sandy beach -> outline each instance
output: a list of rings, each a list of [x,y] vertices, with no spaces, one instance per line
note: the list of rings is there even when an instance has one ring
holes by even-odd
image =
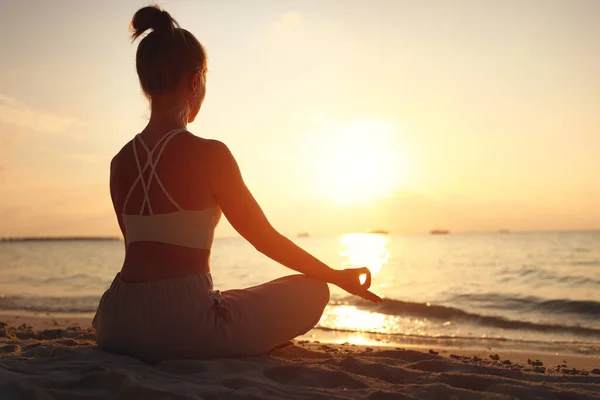
[[[149,365],[129,357],[106,353],[96,347],[95,335],[89,318],[59,318],[17,315],[0,315],[0,399],[103,399],[107,398],[182,399],[499,399],[600,399],[600,360],[597,356],[563,355],[517,351],[488,352],[470,349],[397,347],[391,346],[367,346],[302,339],[264,356],[239,359],[193,360],[175,360]]]

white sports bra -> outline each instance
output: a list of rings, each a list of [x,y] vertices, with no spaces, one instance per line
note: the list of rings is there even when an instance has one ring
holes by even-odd
[[[221,211],[219,207],[214,207],[202,210],[184,210],[168,193],[156,172],[156,168],[164,150],[169,141],[176,135],[187,130],[177,129],[169,132],[160,139],[151,151],[139,134],[135,136],[132,143],[133,151],[138,171],[138,177],[133,183],[127,195],[123,206],[124,210],[135,187],[140,182],[144,192],[144,197],[139,214],[122,214],[127,244],[143,241],[159,242],[197,249],[210,249],[214,239],[214,231],[221,217]],[[149,195],[150,188],[154,179],[169,200],[178,210],[174,212],[154,215]],[[146,164],[142,167],[139,160],[137,149],[136,140],[140,142],[147,153]],[[143,175],[150,167],[150,173],[146,182]],[[150,215],[142,215],[146,205]],[[153,155],[158,148],[158,154]]]

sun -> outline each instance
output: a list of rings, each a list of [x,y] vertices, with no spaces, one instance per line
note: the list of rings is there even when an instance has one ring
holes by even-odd
[[[323,195],[335,203],[340,204],[348,204],[361,203],[383,197],[391,193],[395,189],[403,187],[406,183],[407,175],[407,158],[399,143],[397,126],[393,121],[376,119],[360,119],[344,124],[323,140],[317,166],[319,191]]]

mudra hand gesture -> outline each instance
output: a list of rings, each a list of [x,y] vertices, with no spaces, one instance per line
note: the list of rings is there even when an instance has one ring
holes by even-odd
[[[381,303],[383,301],[380,297],[368,290],[371,285],[371,273],[369,269],[365,267],[359,268],[351,268],[342,270],[338,270],[335,272],[335,276],[332,282],[336,285],[349,293],[370,301],[377,303]],[[361,283],[360,277],[366,275],[365,283]]]

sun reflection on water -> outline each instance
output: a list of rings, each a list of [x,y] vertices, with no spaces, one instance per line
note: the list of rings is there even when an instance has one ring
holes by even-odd
[[[361,310],[354,306],[346,305],[340,305],[331,308],[326,313],[321,323],[326,326],[331,326],[341,330],[352,330],[374,332],[390,333],[395,331],[394,317],[392,316]]]
[[[319,323],[320,326],[325,328],[342,331],[349,331],[375,333],[390,334],[417,335],[427,335],[431,333],[432,327],[439,331],[442,326],[438,323],[425,318],[406,316],[391,315],[363,310],[355,306],[346,304],[336,304],[327,307]],[[452,327],[444,325],[446,331]]]
[[[366,344],[371,341],[363,335],[367,333],[378,334],[427,335],[432,334],[432,329],[440,332],[444,331],[449,333],[452,327],[440,324],[427,318],[404,315],[399,315],[377,312],[377,306],[370,304],[353,303],[355,299],[345,297],[343,301],[334,302],[327,307],[319,324],[322,327],[334,330],[353,332],[349,335],[344,335],[344,340],[356,344]],[[381,278],[387,274],[382,274],[390,259],[390,237],[384,234],[362,233],[353,233],[340,236],[339,241],[340,246],[339,255],[341,259],[341,267],[346,268],[366,267],[370,270],[373,277],[379,274]],[[380,282],[374,278],[372,289],[386,286],[386,282]]]
[[[361,267],[368,267],[373,276],[377,275],[388,262],[390,257],[388,246],[389,236],[379,234],[357,233],[351,233],[340,236],[340,243],[341,247],[340,254],[342,258],[342,265],[344,268]]]

